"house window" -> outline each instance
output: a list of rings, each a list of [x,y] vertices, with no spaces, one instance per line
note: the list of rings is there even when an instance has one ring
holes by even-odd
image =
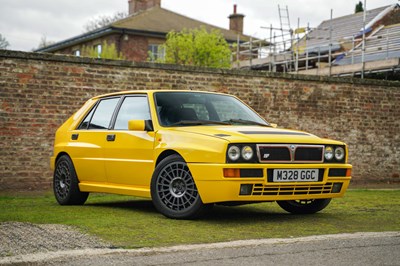
[[[164,47],[158,44],[150,44],[148,47],[148,49],[149,61],[153,62],[158,60],[159,59],[164,59],[165,57],[165,52]]]
[[[94,46],[95,49],[97,53],[97,57],[100,58],[101,58],[102,49],[102,45],[100,44],[98,44]]]
[[[73,53],[74,55],[78,57],[82,55],[81,54],[80,50],[75,50]]]

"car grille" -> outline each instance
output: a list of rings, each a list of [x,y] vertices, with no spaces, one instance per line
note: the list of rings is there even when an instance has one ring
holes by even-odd
[[[328,194],[332,193],[333,183],[325,183],[327,184],[317,185],[314,184],[310,185],[271,185],[265,186],[262,184],[254,184],[251,196],[255,196],[290,195],[309,195],[324,194]]]
[[[284,144],[257,144],[257,152],[258,158],[260,162],[269,163],[289,163],[293,162],[302,163],[319,163],[323,162],[324,146],[322,145],[306,145]]]

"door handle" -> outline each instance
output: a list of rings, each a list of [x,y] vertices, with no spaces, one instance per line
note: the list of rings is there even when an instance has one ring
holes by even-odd
[[[115,141],[116,135],[114,134],[111,134],[107,135],[107,141]]]
[[[77,140],[79,136],[79,134],[75,133],[71,135],[71,140]]]

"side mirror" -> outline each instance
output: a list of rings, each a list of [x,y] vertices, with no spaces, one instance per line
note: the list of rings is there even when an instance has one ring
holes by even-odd
[[[153,131],[153,127],[152,122],[151,120],[129,120],[128,123],[128,130],[133,131]]]
[[[145,120],[129,120],[128,123],[128,129],[131,131],[144,131],[145,129]]]

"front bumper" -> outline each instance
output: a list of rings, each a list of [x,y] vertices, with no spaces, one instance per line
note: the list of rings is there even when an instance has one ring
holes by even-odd
[[[196,183],[201,198],[204,203],[231,202],[242,201],[251,202],[287,200],[319,199],[328,198],[342,197],[347,189],[351,179],[351,172],[352,166],[349,164],[216,164],[188,163],[189,168]],[[321,179],[316,182],[273,182],[271,176],[271,169],[320,169],[323,173]],[[241,177],[224,177],[224,169],[238,169],[246,175]],[[257,173],[251,177],[252,172]]]

